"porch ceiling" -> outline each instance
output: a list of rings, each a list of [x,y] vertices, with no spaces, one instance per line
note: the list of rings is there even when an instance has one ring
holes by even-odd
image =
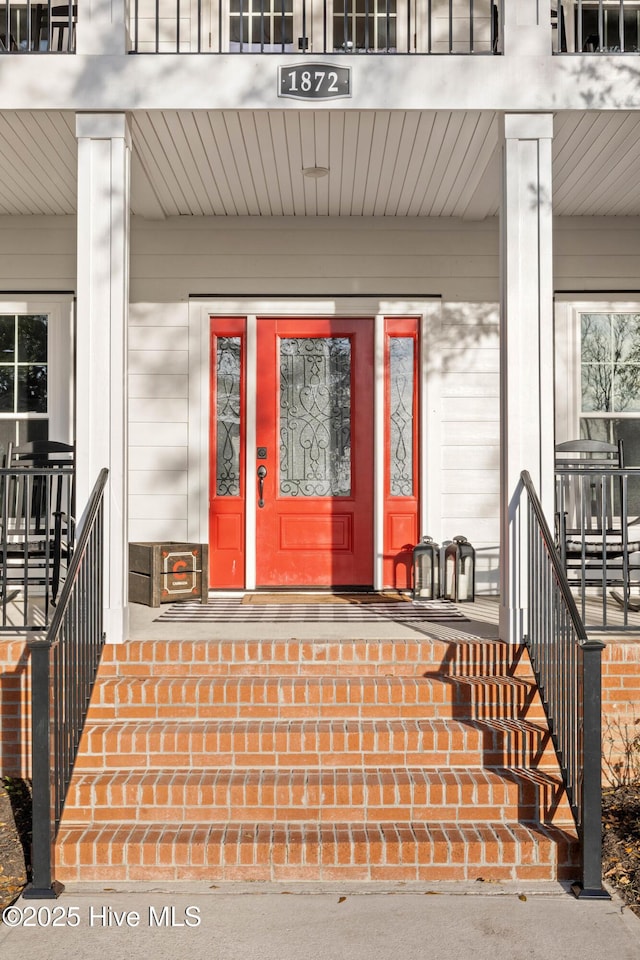
[[[133,115],[132,213],[156,219],[175,215],[346,216],[448,216],[477,219],[498,215],[499,199],[498,116],[490,112],[435,112],[308,110],[198,112],[194,111],[140,112]],[[556,115],[554,146],[554,212],[558,215],[640,215],[640,115],[632,112],[570,112]],[[77,152],[72,112],[31,112],[0,113],[0,215],[75,213]],[[311,180],[301,174],[305,167],[328,167],[329,176]]]

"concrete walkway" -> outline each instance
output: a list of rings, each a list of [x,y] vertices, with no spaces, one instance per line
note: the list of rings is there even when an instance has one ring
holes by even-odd
[[[600,960],[640,960],[640,921],[617,901],[577,901],[557,884],[519,885],[500,884],[362,885],[189,884],[165,886],[135,885],[112,887],[102,883],[68,888],[57,901],[19,901],[4,919],[19,925],[0,927],[0,956],[36,960],[202,960],[549,960],[556,957]],[[53,916],[64,926],[52,927]]]

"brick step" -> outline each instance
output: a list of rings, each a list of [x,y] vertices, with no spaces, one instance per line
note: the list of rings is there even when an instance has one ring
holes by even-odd
[[[189,719],[248,717],[275,718],[298,717],[408,717],[412,716],[457,717],[473,717],[477,714],[503,718],[544,717],[533,680],[515,677],[467,677],[444,680],[438,676],[406,677],[355,677],[205,677],[111,678],[99,680],[95,687],[89,716],[90,720],[117,718],[157,719],[182,717]]]
[[[144,822],[287,821],[335,822],[340,821],[434,821],[466,823],[519,821],[573,823],[559,776],[520,768],[506,770],[409,768],[279,769],[231,769],[111,772],[83,773],[73,778],[63,816],[64,823]]]
[[[85,881],[270,880],[520,880],[573,880],[577,874],[578,847],[574,832],[553,827],[495,823],[458,825],[384,822],[376,823],[271,823],[233,822],[217,824],[65,825],[59,830],[56,854],[56,877],[63,882]]]
[[[419,638],[410,640],[371,639],[307,640],[292,639],[255,641],[249,640],[131,641],[124,645],[108,645],[103,653],[100,676],[146,676],[293,675],[347,675],[370,676],[379,674],[418,675],[427,669],[455,675],[505,675],[511,671],[517,675],[531,675],[530,663],[522,648],[510,647],[502,642],[462,639],[447,641]]]
[[[546,723],[530,720],[515,721],[486,719],[475,721],[413,717],[405,719],[380,718],[367,720],[315,719],[196,721],[160,721],[88,722],[83,733],[75,769],[147,769],[229,767],[387,766],[488,767],[518,766],[557,769],[557,762]]]

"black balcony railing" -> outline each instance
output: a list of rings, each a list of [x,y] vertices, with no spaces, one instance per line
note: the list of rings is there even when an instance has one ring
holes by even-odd
[[[637,53],[640,49],[640,3],[636,0],[552,0],[552,25],[554,29],[554,51],[560,53]]]
[[[569,584],[577,600],[581,618],[590,628],[600,631],[640,631],[640,515],[640,467],[590,466],[586,460],[584,465],[555,465],[555,536],[558,553]]]
[[[54,879],[52,852],[104,644],[103,621],[103,502],[108,470],[102,469],[80,524],[78,540],[58,605],[48,632],[28,639],[31,657],[32,715],[32,882],[23,894],[27,899],[55,898],[63,888]]]
[[[598,641],[590,641],[580,617],[540,503],[528,472],[520,474],[525,492],[525,532],[527,547],[527,585],[528,619],[525,638],[580,839],[582,860],[580,882],[574,892],[585,898],[609,898],[602,885],[601,714],[601,655],[604,644]]]
[[[75,29],[77,17],[77,7],[75,3],[56,4],[26,1],[0,0],[0,54],[39,53],[75,53]]]
[[[411,0],[311,0],[220,0],[215,6],[207,0],[198,0],[190,5],[183,0],[175,0],[175,13],[169,16],[159,0],[132,0],[132,51],[136,53],[165,52],[290,54],[298,56],[308,54],[493,54],[501,52],[501,0],[427,0],[418,6]]]
[[[48,625],[74,549],[74,468],[70,465],[32,467],[18,466],[0,468],[0,634],[44,630]]]

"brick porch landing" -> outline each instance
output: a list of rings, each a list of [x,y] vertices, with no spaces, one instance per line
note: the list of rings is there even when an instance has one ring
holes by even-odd
[[[56,877],[63,881],[116,880],[492,880],[571,880],[577,876],[577,842],[542,710],[524,651],[450,627],[407,628],[396,636],[359,637],[341,627],[342,636],[304,636],[290,623],[285,637],[232,637],[194,638],[189,627],[183,639],[140,639],[105,651],[58,840]],[[167,634],[149,619],[145,629]]]

